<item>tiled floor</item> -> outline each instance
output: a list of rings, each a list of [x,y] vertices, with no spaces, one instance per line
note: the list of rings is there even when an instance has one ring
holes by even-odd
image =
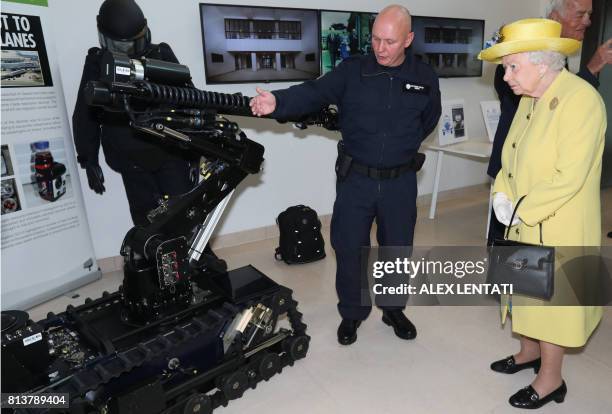
[[[501,326],[498,309],[494,307],[409,307],[406,312],[418,329],[418,337],[412,341],[399,340],[380,320],[380,311],[375,309],[359,329],[357,343],[347,347],[339,345],[335,339],[338,320],[334,283],[335,263],[333,252],[327,243],[328,256],[325,260],[306,265],[288,266],[273,259],[275,239],[217,250],[219,255],[228,261],[230,268],[251,264],[278,282],[292,288],[312,338],[308,356],[272,379],[245,393],[244,397],[217,411],[221,414],[246,413],[252,414],[289,412],[296,413],[493,413],[518,412],[507,404],[507,397],[533,380],[533,371],[508,375],[496,374],[487,368],[491,361],[511,354],[518,349],[518,339],[512,334],[510,325]],[[539,411],[543,413],[611,413],[612,407],[612,308],[606,308],[603,321],[584,349],[572,350],[565,358],[564,374],[569,391],[564,404],[550,403]],[[487,204],[487,190],[465,193],[461,198],[439,203],[437,219],[427,219],[427,206],[420,207],[415,242],[420,245],[477,245],[483,243]],[[49,311],[61,311],[69,304],[81,304],[86,296],[98,297],[103,290],[115,291],[123,276],[116,272],[78,290],[80,297],[73,299],[66,295],[29,310],[33,320],[41,319]],[[607,190],[602,200],[603,224],[606,233],[612,229],[612,191]],[[604,239],[604,243],[612,246],[612,239]]]

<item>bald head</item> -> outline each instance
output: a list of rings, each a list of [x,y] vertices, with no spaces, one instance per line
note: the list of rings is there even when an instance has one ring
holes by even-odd
[[[409,33],[411,30],[411,16],[409,11],[405,7],[400,5],[394,4],[395,5],[390,5],[382,9],[377,16],[376,20],[383,19],[387,19],[396,20],[397,24],[407,29]]]
[[[390,5],[381,10],[374,23],[372,31],[372,47],[378,63],[383,66],[393,67],[401,65],[404,61],[405,57],[405,49],[410,46],[414,36],[411,30],[411,17],[409,12],[405,7],[398,5]]]

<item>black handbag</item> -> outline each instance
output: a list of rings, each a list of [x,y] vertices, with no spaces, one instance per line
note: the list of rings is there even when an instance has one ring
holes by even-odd
[[[540,245],[527,244],[508,239],[511,226],[507,227],[504,239],[495,239],[489,250],[489,265],[487,277],[487,282],[491,284],[513,284],[513,293],[515,293],[546,300],[550,300],[554,293],[555,248],[543,245],[542,230],[542,223],[539,223],[540,231]],[[519,200],[512,214],[510,221],[512,223],[518,208],[525,197],[523,195]]]

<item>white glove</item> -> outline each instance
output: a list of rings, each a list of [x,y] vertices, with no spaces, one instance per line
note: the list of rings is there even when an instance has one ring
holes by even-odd
[[[493,209],[495,213],[497,220],[505,226],[509,226],[513,210],[512,202],[509,199],[505,193],[499,192],[494,195],[493,202]],[[511,227],[520,223],[520,219],[517,214],[514,218]]]

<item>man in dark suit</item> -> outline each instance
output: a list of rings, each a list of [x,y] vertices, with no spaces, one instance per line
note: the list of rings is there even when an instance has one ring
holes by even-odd
[[[521,97],[520,95],[515,95],[507,83],[503,80],[504,70],[501,64],[496,69],[494,85],[500,101],[501,113],[493,144],[492,152],[487,173],[494,180],[501,168],[501,152]],[[586,30],[591,24],[590,17],[592,13],[592,0],[551,0],[548,9],[547,17],[562,24],[561,37],[570,38],[582,41]],[[593,87],[598,88],[599,84],[597,77],[598,73],[608,64],[612,63],[612,39],[608,39],[597,50],[588,63],[581,68],[577,75],[590,83]],[[490,245],[495,238],[503,238],[505,226],[496,219],[495,214],[491,214],[491,220],[489,228],[488,241]],[[612,231],[607,235],[612,238]]]
[[[331,69],[335,68],[337,58],[338,50],[340,44],[340,40],[341,40],[339,35],[335,30],[333,26],[330,26],[330,30],[327,39],[327,45],[330,58]]]

